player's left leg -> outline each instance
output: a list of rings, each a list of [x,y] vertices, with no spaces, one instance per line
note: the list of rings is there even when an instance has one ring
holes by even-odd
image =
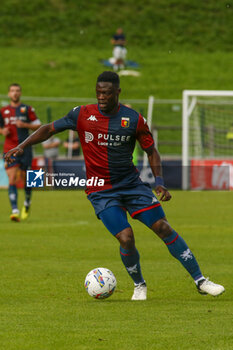
[[[23,207],[21,211],[21,218],[22,220],[26,220],[28,217],[29,216],[31,203],[32,189],[31,187],[27,187],[26,178],[26,171],[31,168],[32,159],[32,155],[30,149],[28,152],[24,152],[24,153],[20,158],[20,167],[22,171],[22,175],[24,184],[25,198]]]
[[[216,296],[224,292],[224,287],[207,280],[202,274],[202,273],[196,259],[186,243],[182,237],[173,229],[171,227],[167,221],[165,216],[160,218],[159,209],[154,208],[147,211],[140,213],[137,218],[144,223],[149,227],[163,240],[172,256],[179,260],[180,262],[193,278],[195,282],[199,292],[202,294],[210,294]]]
[[[25,197],[24,204],[21,211],[21,218],[22,220],[26,220],[27,219],[29,215],[31,202],[32,188],[28,187],[27,188],[26,181],[26,171],[23,170],[22,173],[23,179],[25,186],[24,184]]]
[[[181,263],[190,274],[195,281],[198,281],[204,277],[201,272],[198,264],[194,256],[186,243],[182,237],[174,230],[170,226],[165,217],[152,224],[151,228],[163,241],[166,245],[171,255],[181,262]]]
[[[120,253],[121,259],[129,275],[134,282],[135,288],[132,300],[145,300],[147,291],[145,282],[141,272],[140,260],[140,256],[138,251],[135,245],[135,240],[133,232],[131,227],[127,219],[127,215],[125,211],[121,207],[117,206],[113,206],[106,209],[99,213],[99,217],[110,232],[113,236],[117,238],[120,244]]]
[[[164,242],[166,244],[169,251],[174,257],[180,261],[193,278],[195,280],[203,279],[203,277],[197,262],[184,240],[173,230],[166,220],[165,215],[161,206],[159,206],[144,211],[137,214],[135,218],[142,222],[157,234]]]
[[[196,259],[186,243],[182,237],[174,230],[170,226],[165,218],[163,218],[154,223],[150,228],[163,240],[171,254],[178,260],[179,260],[184,267],[190,274],[194,280],[198,290],[200,294],[209,294],[215,296],[222,294],[225,290],[223,286],[214,283],[205,278],[202,274]]]

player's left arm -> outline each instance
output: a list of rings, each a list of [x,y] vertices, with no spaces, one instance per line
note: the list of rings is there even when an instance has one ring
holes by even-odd
[[[16,123],[17,128],[24,128],[35,131],[36,130],[41,126],[41,122],[38,120],[37,120],[34,122],[29,123],[20,121],[21,120],[17,120]]]
[[[162,175],[162,170],[161,159],[159,154],[157,150],[154,146],[151,147],[145,150],[147,154],[149,163],[153,174],[155,177],[155,191],[161,201],[167,201],[171,199],[171,195],[166,187],[165,188],[164,181]]]
[[[152,172],[155,177],[155,191],[161,201],[167,201],[171,199],[171,196],[164,184],[164,181],[162,175],[162,170],[161,159],[159,153],[155,147],[153,137],[151,133],[147,124],[146,119],[139,115],[139,119],[136,133],[136,137],[140,144],[143,150],[147,153],[148,159]]]
[[[19,128],[24,128],[35,131],[36,130],[41,126],[41,123],[36,114],[34,108],[33,109],[30,105],[28,108],[28,116],[29,122],[24,122],[20,120],[17,120],[16,122],[16,126]]]

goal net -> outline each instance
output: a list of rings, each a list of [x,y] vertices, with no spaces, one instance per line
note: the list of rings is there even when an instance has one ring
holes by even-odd
[[[182,149],[182,185],[183,189],[228,189],[233,187],[233,99],[233,91],[201,91],[185,90],[183,93],[183,112]]]

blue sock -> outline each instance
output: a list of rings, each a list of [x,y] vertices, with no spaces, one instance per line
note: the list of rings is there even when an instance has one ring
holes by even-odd
[[[128,273],[133,280],[135,284],[143,283],[144,281],[143,277],[141,273],[140,261],[140,256],[136,248],[135,248],[132,250],[127,250],[121,247],[120,248],[120,253],[122,261],[126,268]]]
[[[32,188],[25,186],[25,200],[24,205],[28,208],[30,207],[31,201]]]
[[[16,185],[9,185],[8,190],[9,199],[11,204],[12,210],[17,209],[18,209],[17,204],[17,189]]]
[[[181,262],[181,263],[190,274],[194,280],[196,280],[202,277],[202,273],[201,272],[198,264],[194,256],[181,236],[180,236],[173,230],[172,234],[170,236],[163,239],[164,243],[166,244],[168,249],[173,256]]]

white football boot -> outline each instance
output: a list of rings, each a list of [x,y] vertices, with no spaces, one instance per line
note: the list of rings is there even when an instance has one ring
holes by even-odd
[[[213,296],[217,296],[221,294],[225,291],[225,289],[222,285],[216,284],[210,281],[209,280],[207,277],[206,279],[200,280],[198,283],[197,288],[199,293],[202,294],[209,294]]]
[[[135,285],[134,292],[133,296],[132,296],[131,300],[146,300],[147,298],[147,287],[145,282],[141,283],[137,285]]]

